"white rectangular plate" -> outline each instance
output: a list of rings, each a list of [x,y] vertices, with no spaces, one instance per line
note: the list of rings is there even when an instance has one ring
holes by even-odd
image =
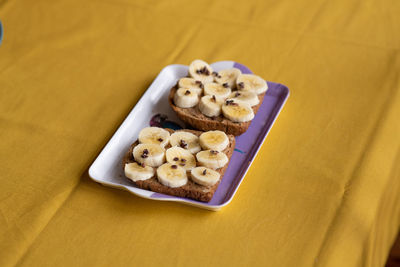
[[[124,176],[122,165],[122,159],[132,143],[136,141],[140,130],[151,125],[158,124],[163,127],[168,128],[180,127],[185,128],[184,124],[179,120],[168,104],[168,97],[170,89],[175,85],[180,78],[187,76],[189,67],[182,65],[169,65],[163,69],[101,152],[89,169],[89,176],[95,181],[107,186],[124,189],[138,196],[154,200],[175,201],[211,210],[217,210],[226,205],[231,201],[259,149],[283,106],[289,94],[289,88],[279,83],[268,82],[269,88],[259,109],[248,130],[242,135],[236,138],[236,147],[224,176],[211,201],[207,203],[161,194],[138,188]],[[232,61],[221,61],[210,65],[216,71],[234,67],[238,68],[244,73],[252,73],[247,67]]]

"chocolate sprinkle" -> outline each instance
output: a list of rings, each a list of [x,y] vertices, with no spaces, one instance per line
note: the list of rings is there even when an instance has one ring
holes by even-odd
[[[211,99],[213,102],[216,102],[216,98],[214,94]]]
[[[229,87],[228,83],[224,83],[221,85],[225,88],[228,88]]]
[[[244,83],[243,82],[239,82],[238,84],[238,88],[241,89],[245,88],[244,87]]]
[[[198,80],[196,80],[195,83],[200,85],[201,83],[202,85],[202,82]]]
[[[145,166],[145,164],[143,163],[139,163],[140,166],[144,168]]]
[[[147,154],[143,154],[142,153],[141,158],[148,158],[148,155]]]
[[[181,160],[182,162],[186,162],[187,160],[183,158]]]
[[[185,95],[189,95],[190,93],[189,89],[188,91],[187,89],[185,92]]]
[[[210,153],[215,155],[216,154],[220,153],[219,152],[215,150],[210,150]]]
[[[181,163],[178,165],[182,166],[185,166],[185,163]]]
[[[201,173],[204,175],[206,175],[206,169],[203,169],[205,170]]]
[[[173,169],[177,169],[179,167],[176,165],[171,165],[172,170]]]
[[[240,95],[240,93],[236,92],[235,97],[241,96]]]
[[[156,139],[160,142],[162,142],[164,140],[161,138]]]
[[[144,149],[143,152],[143,154],[148,154],[149,153],[148,149]]]
[[[174,157],[173,159],[174,161],[178,161],[180,159],[178,157]]]

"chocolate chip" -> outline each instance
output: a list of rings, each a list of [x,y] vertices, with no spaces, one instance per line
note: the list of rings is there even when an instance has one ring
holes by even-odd
[[[215,155],[216,154],[220,153],[219,152],[215,150],[210,150],[210,153]]]
[[[186,162],[187,160],[183,158],[181,160],[182,162]]]
[[[236,97],[240,96],[240,93],[236,92],[235,94],[235,98]]]
[[[187,95],[191,94],[190,93],[189,89],[188,91],[187,89],[184,94]]]
[[[224,83],[221,85],[225,88],[228,88],[229,87],[228,83]]]
[[[201,173],[204,175],[206,175],[207,171],[206,173],[206,169],[203,169],[205,170]]]
[[[164,140],[161,138],[156,139],[160,142],[162,142]]]
[[[187,143],[183,140],[180,140],[180,147],[185,148],[187,147]]]
[[[245,88],[244,87],[244,83],[243,82],[239,82],[238,84],[238,88],[241,89]]]
[[[204,89],[204,85],[202,83],[198,86],[202,89]]]
[[[197,81],[196,79],[195,84],[200,84],[198,85],[202,84],[202,82],[198,80]]]
[[[216,102],[216,98],[215,95],[212,95],[211,101],[212,100],[214,102]]]
[[[178,161],[180,159],[178,157],[174,157],[173,159],[174,161]]]
[[[213,71],[212,74],[214,76],[218,76],[218,73],[215,71]]]
[[[177,169],[179,167],[176,165],[171,165],[172,170],[173,169]]]
[[[239,105],[232,100],[226,100],[225,104],[228,105],[234,106],[238,106]]]
[[[143,152],[143,154],[148,154],[149,153],[148,149],[144,149]]]
[[[185,166],[185,163],[181,163],[178,165],[182,166]]]
[[[205,74],[203,73],[207,70],[205,66],[203,68],[196,70],[196,73],[199,74]]]
[[[210,71],[208,70],[206,66],[204,66],[204,67],[198,70],[196,70],[196,73],[199,74],[203,74],[208,76],[209,74],[210,76]]]

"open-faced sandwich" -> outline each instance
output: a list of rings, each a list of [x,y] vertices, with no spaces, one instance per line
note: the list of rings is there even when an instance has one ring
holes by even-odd
[[[181,120],[196,129],[204,131],[215,130],[220,130],[236,136],[240,135],[246,131],[259,108],[263,100],[265,93],[268,88],[266,81],[257,75],[249,74],[242,74],[240,70],[236,68],[227,69],[215,72],[210,65],[201,60],[194,60],[189,67],[189,77],[181,78],[175,86],[170,90],[169,99],[169,104]]]
[[[155,192],[207,202],[211,200],[227,168],[235,146],[235,139],[233,135],[227,135],[221,131],[209,131],[205,132],[190,130],[176,130],[164,129],[156,127],[148,127],[141,130],[138,137],[138,140],[131,145],[123,160],[125,176],[131,180],[137,187]]]

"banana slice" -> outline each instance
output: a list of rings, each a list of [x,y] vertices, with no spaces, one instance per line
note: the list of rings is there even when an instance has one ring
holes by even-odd
[[[178,86],[181,88],[187,88],[191,89],[200,96],[202,94],[204,86],[202,82],[198,80],[192,79],[194,78],[190,78],[184,77],[186,78],[181,78],[178,83]]]
[[[231,94],[231,89],[228,87],[224,87],[223,85],[216,83],[209,83],[204,85],[204,95],[215,95],[216,98],[224,100],[225,99]]]
[[[224,116],[224,117],[234,122],[245,122],[250,121],[254,118],[254,114],[253,110],[249,104],[232,99],[227,99],[223,105],[222,106],[222,112]]]
[[[217,130],[213,131],[208,131],[201,134],[199,138],[200,144],[203,149],[208,150],[212,150],[221,151],[225,149],[229,144],[229,140],[227,136],[224,132]]]
[[[204,167],[197,167],[191,170],[191,179],[198,184],[206,186],[211,186],[215,184],[219,181],[220,178],[220,174],[218,172],[208,168]]]
[[[204,83],[208,83],[213,82],[214,78],[212,74],[213,70],[207,63],[201,60],[197,59],[192,62],[189,66],[189,75],[196,80],[198,80]]]
[[[236,85],[239,90],[244,90],[251,91],[257,94],[261,94],[268,90],[268,86],[265,80],[260,77],[256,75],[250,74],[242,74],[238,76],[236,81]]]
[[[237,77],[241,74],[241,71],[239,69],[235,68],[231,68],[231,69],[222,70],[218,72],[215,76],[215,81],[220,84],[231,88],[235,88],[236,86],[236,81]]]
[[[146,127],[141,130],[139,134],[139,143],[148,144],[156,144],[165,147],[169,142],[170,133],[167,131],[161,128],[157,127]]]
[[[185,169],[175,164],[167,163],[166,163],[162,165],[157,169],[157,177],[160,183],[161,183],[166,186],[174,188],[182,186],[186,184],[188,180],[187,176],[186,171]]]
[[[175,105],[181,108],[189,108],[193,107],[197,105],[199,101],[199,97],[197,93],[192,89],[186,88],[179,88],[176,92],[174,96],[174,101]]]
[[[196,167],[196,161],[194,156],[187,150],[183,148],[176,146],[175,146],[168,149],[167,148],[166,155],[166,159],[169,163],[178,165],[186,170],[190,170],[195,167]]]
[[[164,161],[165,156],[165,152],[164,148],[159,145],[153,144],[138,144],[133,150],[133,154],[135,161],[141,164],[145,164],[145,166],[156,167],[160,166]]]
[[[223,103],[222,99],[218,99],[213,95],[214,96],[209,95],[205,95],[207,96],[204,96],[200,99],[198,107],[202,114],[209,117],[215,117],[220,115],[221,113],[221,107]]]
[[[242,91],[236,91],[232,92],[229,98],[242,102],[244,102],[250,105],[250,106],[254,106],[258,104],[259,104],[259,100],[258,96],[254,92],[241,90]]]
[[[194,154],[200,151],[201,149],[199,142],[199,137],[191,133],[182,131],[178,131],[176,132],[175,132],[171,135],[170,140],[171,146],[178,146],[188,150],[190,153]]]
[[[133,181],[138,181],[145,180],[149,179],[154,176],[155,172],[153,168],[149,166],[142,166],[140,165],[136,162],[132,163],[125,164],[124,170],[126,178],[127,177]]]
[[[206,168],[217,169],[221,168],[227,164],[228,162],[228,157],[222,152],[217,151],[213,150],[203,150],[205,151],[201,151],[196,154],[197,161],[203,166],[208,167]]]

